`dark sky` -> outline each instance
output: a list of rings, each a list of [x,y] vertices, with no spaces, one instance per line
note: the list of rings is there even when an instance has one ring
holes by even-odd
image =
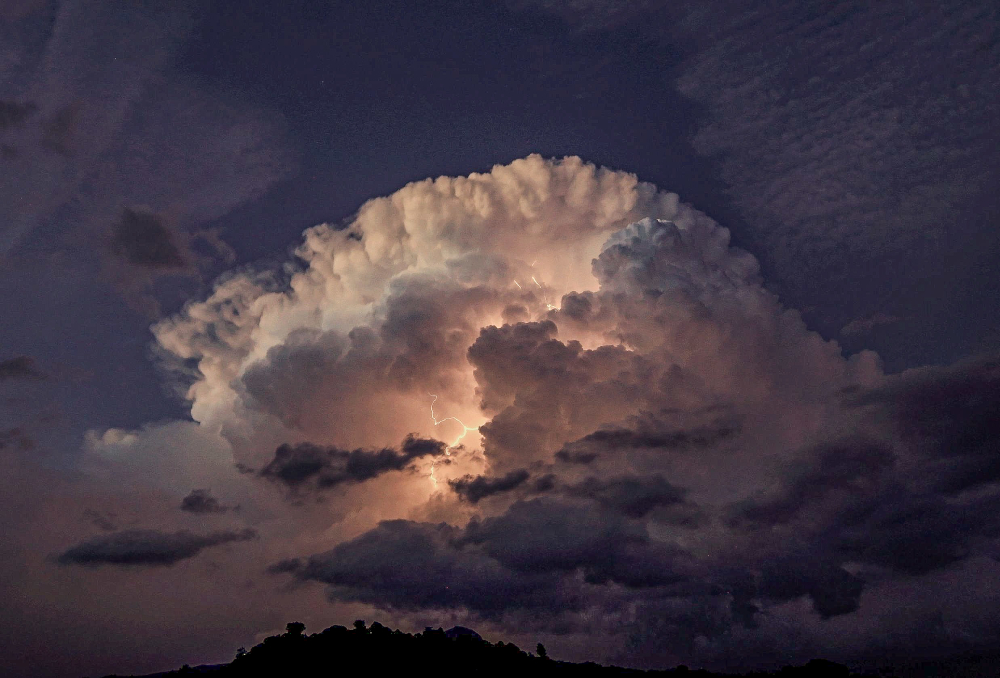
[[[934,648],[944,654],[997,647],[1000,475],[1000,233],[997,222],[1000,15],[989,3],[511,0],[507,2],[92,2],[17,0],[0,3],[0,528],[0,651],[17,675],[143,672],[219,660],[300,618],[312,630],[361,617],[410,628],[458,623],[527,646],[542,639],[554,657],[644,666],[770,667],[821,655],[861,666]]]

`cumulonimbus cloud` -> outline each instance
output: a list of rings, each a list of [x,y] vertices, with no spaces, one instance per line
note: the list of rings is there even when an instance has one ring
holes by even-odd
[[[597,168],[574,157],[555,161],[532,156],[484,174],[422,181],[365,204],[347,224],[309,228],[295,261],[280,271],[238,271],[220,281],[211,295],[154,327],[161,358],[182,386],[198,429],[243,468],[263,469],[237,479],[255,489],[238,498],[249,521],[271,485],[322,490],[316,504],[290,503],[284,510],[311,517],[282,524],[312,551],[279,549],[270,572],[327,583],[332,600],[372,605],[394,613],[472,613],[492,622],[583,634],[619,634],[621,609],[631,610],[642,632],[635,656],[658,662],[668,657],[718,661],[736,646],[764,650],[790,642],[778,619],[793,609],[804,627],[868,615],[867,593],[911,576],[935,576],[972,558],[996,553],[993,522],[976,520],[998,497],[988,451],[998,437],[981,410],[995,400],[991,362],[887,378],[870,351],[846,357],[763,287],[754,257],[730,246],[728,230],[670,195],[626,173]],[[137,434],[89,437],[96,452],[108,437],[116,455],[157,433],[155,426]],[[951,393],[977,404],[971,409],[937,408]],[[870,640],[844,637],[836,642],[858,649]],[[960,421],[970,437],[947,438]],[[928,411],[945,416],[940,427],[928,423]],[[283,495],[265,513],[280,514]]]

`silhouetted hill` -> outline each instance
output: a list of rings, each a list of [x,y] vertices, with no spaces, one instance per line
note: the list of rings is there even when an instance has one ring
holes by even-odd
[[[158,678],[192,676],[211,676],[215,678],[275,677],[300,678],[325,677],[356,674],[365,676],[406,675],[415,671],[439,677],[517,677],[541,676],[559,678],[655,678],[709,678],[726,675],[681,667],[657,672],[602,666],[592,662],[579,664],[549,659],[540,643],[531,654],[510,643],[489,643],[469,628],[455,627],[447,631],[429,628],[422,633],[412,634],[390,629],[376,622],[369,627],[359,620],[352,629],[335,625],[319,633],[307,635],[301,622],[289,623],[285,634],[269,637],[249,651],[240,650],[231,664],[185,667],[171,672],[152,674],[142,678]],[[882,670],[864,674],[852,673],[845,666],[817,658],[800,667],[786,667],[778,671],[740,674],[748,677],[807,678],[844,678],[851,676],[905,677],[930,676],[945,678],[999,675],[994,658],[973,657],[955,661],[916,663],[894,670]]]

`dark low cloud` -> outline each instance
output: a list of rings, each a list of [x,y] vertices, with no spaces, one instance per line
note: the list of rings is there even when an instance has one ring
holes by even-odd
[[[163,216],[148,210],[137,208],[126,208],[119,219],[111,228],[109,246],[110,252],[135,266],[152,269],[184,269],[190,265],[190,255],[185,252],[185,247],[178,235],[168,224]]]
[[[26,379],[37,380],[42,379],[46,376],[36,369],[33,357],[21,355],[0,362],[0,381],[11,379]]]
[[[183,498],[180,508],[183,511],[198,514],[219,513],[223,513],[233,509],[234,507],[223,505],[216,498],[211,495],[210,491],[202,489],[194,489],[190,494]]]
[[[642,518],[657,507],[677,505],[684,502],[685,491],[671,484],[660,474],[648,476],[631,476],[607,479],[603,478],[589,477],[583,482],[569,488],[570,494],[593,498],[602,506],[622,513],[631,518]]]
[[[185,531],[167,533],[154,530],[129,530],[95,537],[69,549],[57,557],[57,563],[64,565],[168,566],[197,555],[205,548],[233,542],[249,541],[257,538],[257,534],[252,528],[239,531],[223,531],[200,535]]]
[[[816,560],[806,555],[798,557],[779,558],[769,562],[763,567],[755,593],[776,602],[793,600],[805,595],[809,597],[816,612],[824,619],[853,612],[858,608],[864,585],[862,580],[835,564]]]
[[[896,436],[908,444],[928,466],[928,479],[939,492],[953,494],[1000,481],[1000,383],[1000,355],[989,355],[947,367],[923,368],[907,371],[881,388],[848,399],[853,405],[868,408],[873,415],[887,421]]]
[[[623,563],[633,551],[648,552],[649,538],[643,525],[631,522],[616,512],[603,510],[593,504],[552,498],[542,498],[517,502],[501,515],[470,523],[463,539],[480,546],[486,553],[513,570],[520,572],[569,572],[581,570],[590,578],[616,578],[613,573],[631,578]]]
[[[458,495],[464,500],[474,504],[487,497],[512,490],[520,486],[530,477],[530,473],[524,469],[518,469],[499,477],[479,476],[468,475],[461,478],[449,481],[449,484]]]
[[[672,429],[654,421],[642,421],[637,429],[622,427],[614,427],[602,428],[566,445],[556,453],[556,458],[567,463],[587,464],[597,458],[603,450],[612,453],[628,450],[677,450],[706,448],[732,437],[740,432],[740,424],[735,421],[720,421],[690,429]]]
[[[497,515],[473,519],[466,528],[401,521],[387,523],[308,561],[289,561],[273,566],[273,571],[326,582],[333,599],[364,602],[389,609],[468,609],[488,618],[498,613],[496,590],[508,592],[504,614],[533,609],[542,600],[551,614],[572,614],[582,595],[593,603],[617,587],[644,593],[633,600],[642,615],[666,608],[676,621],[713,610],[712,634],[725,634],[731,626],[758,629],[765,608],[805,597],[819,618],[830,619],[858,612],[865,589],[881,576],[917,577],[949,568],[976,554],[992,554],[988,545],[1000,535],[1000,504],[990,473],[981,474],[976,494],[962,495],[948,479],[971,458],[991,457],[995,438],[997,362],[986,359],[956,368],[927,370],[891,378],[882,387],[850,394],[847,415],[859,431],[794,451],[794,460],[765,492],[729,506],[698,505],[662,474],[592,475],[572,482],[558,475],[548,478],[557,495],[517,501]],[[492,494],[528,486],[531,474],[524,470],[497,477],[471,476],[450,482],[457,493],[472,503]],[[696,558],[662,534],[697,536],[707,523],[728,530],[727,542],[706,559]],[[645,436],[627,436],[624,429],[587,439],[602,450],[647,448]],[[419,552],[420,577],[400,566],[412,552]],[[682,520],[668,514],[674,510],[697,516],[697,520]],[[544,599],[540,589],[547,586],[559,594]]]
[[[734,506],[730,524],[764,542],[785,537],[809,545],[809,552],[832,564],[863,563],[905,575],[921,575],[946,568],[977,554],[991,554],[991,544],[1000,534],[1000,430],[995,413],[1000,410],[1000,359],[988,357],[945,368],[923,368],[892,377],[878,388],[847,396],[849,407],[861,413],[878,438],[857,435],[817,445],[798,454],[798,463],[769,493]]]
[[[283,484],[294,490],[314,485],[317,489],[327,489],[346,483],[357,483],[369,480],[389,471],[401,471],[418,459],[429,456],[434,457],[445,455],[447,448],[444,442],[408,436],[399,450],[388,448],[373,450],[358,449],[348,450],[332,447],[324,447],[306,443],[294,445],[284,444],[277,448],[274,459],[259,472],[261,476]]]
[[[462,530],[444,523],[434,524],[400,520],[381,522],[376,528],[327,552],[310,557],[297,574],[300,579],[322,581],[330,586],[329,595],[335,599],[370,603],[383,608],[404,610],[466,608],[491,616],[519,607],[555,609],[554,601],[558,596],[557,579],[547,574],[514,572],[480,550],[461,543]]]
[[[500,516],[474,521],[466,528],[401,520],[387,521],[372,530],[325,553],[314,555],[302,567],[290,560],[272,566],[274,572],[292,572],[300,579],[321,581],[330,585],[329,596],[340,600],[365,602],[389,609],[436,609],[467,608],[487,617],[542,606],[553,614],[580,608],[580,574],[588,586],[616,583],[631,588],[653,588],[675,584],[688,577],[675,566],[687,556],[677,547],[651,540],[642,526],[592,505],[549,499],[517,502]]]
[[[819,506],[834,493],[839,493],[840,497],[863,498],[882,490],[889,480],[881,480],[895,462],[895,456],[885,444],[865,439],[849,439],[822,445],[807,452],[808,464],[797,473],[789,476],[779,490],[767,498],[749,501],[740,508],[737,521],[744,520],[769,527],[788,523],[804,512]]]

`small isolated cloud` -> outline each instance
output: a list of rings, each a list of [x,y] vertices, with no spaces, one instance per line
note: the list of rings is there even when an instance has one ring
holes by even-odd
[[[113,254],[136,266],[153,269],[183,269],[190,265],[190,255],[186,253],[184,244],[180,242],[179,235],[169,228],[164,217],[148,210],[126,208],[119,219],[111,228],[109,248]]]
[[[234,509],[234,507],[221,504],[208,490],[202,489],[196,489],[183,498],[180,508],[183,511],[198,514],[223,513]]]
[[[224,531],[201,535],[185,531],[167,533],[154,530],[130,530],[98,536],[71,548],[58,556],[57,563],[64,565],[79,565],[94,566],[107,565],[130,566],[169,566],[197,555],[205,548],[233,542],[249,541],[257,538],[257,533],[250,528],[239,531]]]
[[[447,445],[440,441],[409,436],[398,450],[387,448],[376,450],[355,449],[347,450],[334,447],[322,447],[307,443],[293,445],[283,444],[277,449],[273,460],[260,471],[260,475],[295,490],[310,486],[325,490],[346,483],[360,483],[391,471],[401,471],[417,460],[428,456],[435,457],[445,455]]]
[[[21,379],[30,380],[36,380],[45,379],[45,374],[36,369],[34,360],[31,356],[21,355],[0,362],[0,381]]]
[[[104,235],[104,251],[102,257],[102,275],[116,287],[133,307],[155,318],[159,313],[159,306],[149,290],[156,281],[172,276],[196,277],[200,275],[199,266],[208,262],[207,258],[196,254],[192,248],[194,241],[200,237],[221,255],[228,256],[228,246],[211,233],[191,234],[178,228],[168,215],[140,206],[123,208],[119,217],[109,225]]]

